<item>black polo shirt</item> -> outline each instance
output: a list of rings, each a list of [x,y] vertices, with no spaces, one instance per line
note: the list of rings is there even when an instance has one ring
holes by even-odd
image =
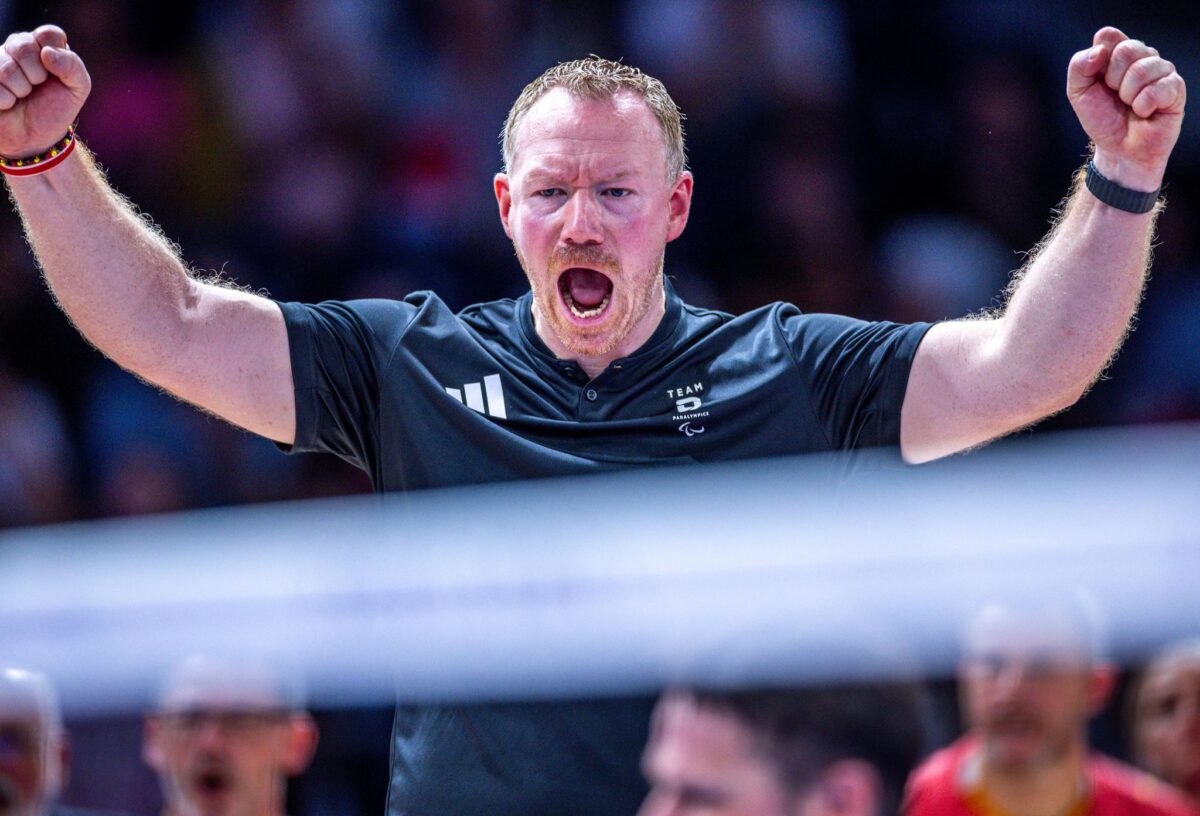
[[[574,361],[557,359],[535,334],[530,296],[471,306],[456,315],[433,293],[418,292],[401,301],[369,300],[311,305],[281,303],[290,341],[297,418],[295,451],[330,451],[365,469],[378,492],[585,473],[637,465],[713,461],[898,444],[901,409],[913,356],[929,324],[870,323],[832,315],[805,315],[792,305],[777,303],[737,317],[684,304],[668,284],[665,316],[646,345],[590,380]],[[398,708],[394,735],[389,813],[425,816],[480,814],[633,814],[646,791],[638,770],[652,700]]]

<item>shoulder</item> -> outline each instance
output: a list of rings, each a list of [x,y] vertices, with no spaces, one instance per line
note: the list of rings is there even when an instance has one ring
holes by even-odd
[[[519,310],[527,298],[507,298],[498,300],[473,304],[460,311],[456,316],[464,325],[481,334],[507,335],[516,330],[520,317]]]
[[[960,771],[963,761],[973,748],[974,742],[969,738],[963,738],[929,755],[911,774],[906,785],[902,812],[908,816],[933,816],[937,814],[963,811],[964,801],[960,791]]]
[[[376,330],[383,330],[396,324],[407,325],[420,312],[449,311],[435,294],[427,292],[416,292],[401,300],[381,299],[362,299],[343,301],[324,301],[316,303],[277,302],[288,324],[301,324],[309,322],[336,322],[357,324]]]
[[[1140,816],[1195,816],[1196,811],[1184,795],[1167,784],[1132,766],[1101,754],[1093,754],[1088,761],[1088,774],[1093,786],[1096,806],[1094,812],[1099,815],[1108,813],[1133,814]]]
[[[433,324],[455,322],[455,316],[439,297],[431,292],[414,292],[402,300],[382,299],[362,299],[343,301],[325,301],[317,303],[278,302],[291,337],[304,332],[318,336],[328,335],[342,336],[354,342],[368,341],[372,344],[390,346],[416,323]]]

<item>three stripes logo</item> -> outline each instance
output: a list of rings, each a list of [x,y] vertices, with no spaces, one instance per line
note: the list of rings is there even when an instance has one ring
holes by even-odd
[[[505,401],[500,377],[497,373],[483,377],[483,383],[474,382],[464,384],[462,388],[446,387],[446,392],[461,403],[465,403],[470,408],[482,414],[500,419],[507,419]]]

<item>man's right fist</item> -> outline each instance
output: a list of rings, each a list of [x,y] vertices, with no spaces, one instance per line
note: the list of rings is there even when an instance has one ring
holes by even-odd
[[[55,25],[44,25],[32,31],[11,34],[0,49],[0,157],[21,158],[44,152],[61,139],[76,119],[91,89],[91,79],[81,59],[68,48],[66,33]]]

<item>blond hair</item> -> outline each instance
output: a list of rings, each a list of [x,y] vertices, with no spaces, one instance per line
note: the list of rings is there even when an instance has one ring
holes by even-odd
[[[521,121],[530,108],[549,90],[560,86],[576,97],[599,100],[611,98],[621,91],[630,91],[639,95],[656,118],[663,132],[666,149],[666,166],[668,178],[673,181],[686,169],[686,154],[682,122],[684,115],[669,94],[661,81],[632,66],[590,55],[586,58],[562,63],[550,68],[523,89],[508,113],[501,132],[501,142],[504,171],[508,171],[514,160],[514,135]]]

